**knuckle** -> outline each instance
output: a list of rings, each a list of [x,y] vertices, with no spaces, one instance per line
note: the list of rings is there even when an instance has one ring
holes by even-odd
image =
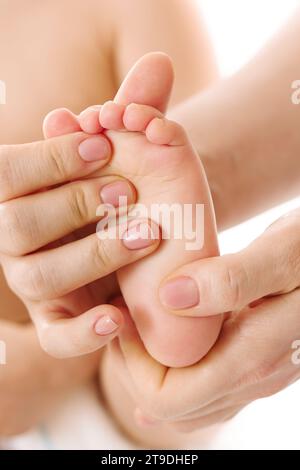
[[[267,354],[265,349],[266,339],[264,333],[259,331],[259,326],[256,321],[252,319],[251,314],[234,322],[230,328],[230,334],[234,340],[240,352],[240,367],[233,370],[229,377],[229,388],[231,393],[236,392],[238,393],[242,390],[255,388],[259,389],[266,380],[276,374],[278,367],[277,360],[272,353],[271,357]],[[267,341],[271,351],[277,351],[276,343],[272,344]],[[255,349],[253,346],[255,343]]]
[[[69,203],[71,210],[72,218],[73,222],[77,225],[84,225],[89,219],[89,205],[87,199],[86,193],[83,187],[79,185],[73,185],[71,188],[69,198]]]
[[[31,301],[37,301],[43,298],[48,298],[49,293],[51,290],[51,284],[48,275],[44,271],[39,262],[32,263],[25,260],[19,260],[11,271],[8,277],[9,284],[14,292],[18,293],[21,297]]]
[[[289,292],[295,289],[299,286],[300,282],[300,245],[299,240],[294,244],[290,243],[288,255],[287,254],[286,259],[282,260],[284,266],[285,266],[286,274],[285,278],[287,282],[284,291]],[[299,234],[299,228],[297,232]]]
[[[47,284],[47,281],[43,272],[39,264],[34,264],[27,272],[27,281],[25,284],[25,291],[26,297],[30,300],[39,300],[41,294],[45,292]]]
[[[233,391],[239,391],[243,389],[251,388],[255,388],[257,396],[259,393],[263,393],[264,389],[263,384],[273,375],[274,371],[274,367],[268,363],[259,362],[258,364],[252,364],[252,366],[242,373],[237,380],[233,382]],[[263,397],[264,395],[260,396]]]
[[[300,209],[297,209],[287,214],[286,214],[278,219],[272,224],[268,228],[265,233],[265,237],[272,237],[272,243],[277,244],[278,248],[276,255],[278,261],[277,266],[278,276],[282,284],[282,279],[284,279],[284,288],[279,290],[282,293],[291,291],[298,287],[300,282],[300,269],[299,265],[300,259],[300,242],[299,238],[300,228]]]
[[[9,198],[12,190],[13,178],[13,174],[10,155],[11,151],[11,146],[5,145],[0,145],[0,201],[4,201]]]
[[[14,211],[10,203],[2,203],[0,206],[0,229],[1,247],[1,251],[6,253],[13,254],[11,252],[15,251],[17,243],[18,236],[20,228],[19,221],[16,211]]]
[[[51,171],[52,179],[58,182],[65,181],[68,177],[68,153],[66,149],[66,146],[62,145],[58,145],[56,141],[52,140],[49,146],[49,141],[45,141],[42,146],[41,150],[44,154],[46,153],[49,166]]]
[[[222,270],[221,274],[220,291],[224,305],[228,305],[228,309],[232,310],[244,307],[243,302],[243,293],[244,287],[247,283],[247,276],[246,272],[241,263],[237,263],[234,261],[230,261]]]
[[[92,257],[98,271],[101,272],[105,272],[109,273],[111,271],[113,263],[113,254],[110,247],[111,247],[110,240],[106,239],[100,240],[96,237],[92,250]]]
[[[31,251],[31,246],[36,236],[35,226],[32,221],[26,220],[26,224],[22,212],[11,202],[0,204],[0,229],[1,251],[12,256],[21,256],[25,254],[29,251]]]
[[[257,399],[261,399],[270,397],[277,394],[278,393],[283,389],[285,388],[285,386],[278,383],[279,384],[272,384],[264,385],[264,387],[263,388],[259,388],[256,392],[256,394],[255,398]]]

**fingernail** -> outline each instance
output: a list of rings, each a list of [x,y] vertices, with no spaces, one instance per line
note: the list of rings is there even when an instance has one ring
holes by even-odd
[[[116,331],[119,326],[119,325],[114,322],[108,315],[105,315],[98,319],[94,327],[96,334],[100,335],[101,336],[105,336],[111,334],[115,331]]]
[[[92,162],[94,161],[107,159],[110,153],[109,145],[106,139],[102,136],[93,136],[83,141],[79,146],[78,151],[82,159],[88,162]]]
[[[159,290],[159,294],[161,302],[167,307],[173,309],[188,309],[196,306],[199,304],[200,298],[199,291],[196,282],[192,278],[183,276],[178,278],[171,280],[164,284]]]
[[[132,222],[128,229],[122,237],[124,245],[130,250],[137,250],[145,248],[155,244],[158,238],[154,234],[148,222]]]
[[[127,204],[131,204],[134,200],[132,188],[128,182],[124,181],[117,181],[104,186],[100,192],[101,199],[104,204],[109,204],[115,207],[119,207]],[[127,198],[121,201],[120,198]]]

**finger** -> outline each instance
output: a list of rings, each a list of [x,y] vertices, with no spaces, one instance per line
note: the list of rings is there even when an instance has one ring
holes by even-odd
[[[13,256],[21,256],[32,252],[62,238],[67,235],[98,220],[97,211],[100,205],[106,204],[117,208],[121,205],[132,205],[136,199],[136,192],[131,183],[116,177],[102,177],[79,181],[61,186],[58,188],[15,199],[0,205],[0,251],[5,254]]]
[[[229,363],[226,373],[223,372],[226,359],[226,354],[223,358],[224,351],[222,347],[215,355],[211,352],[196,366],[178,369],[169,369],[154,360],[147,352],[137,332],[133,322],[124,309],[120,308],[125,319],[125,323],[119,338],[120,347],[128,370],[135,388],[137,404],[144,414],[153,421],[168,421],[178,419],[196,411],[201,407],[212,403],[230,390],[229,378],[230,371],[237,365]],[[207,357],[213,356],[213,358],[208,361]],[[174,394],[174,390],[181,392]]]
[[[178,413],[178,417],[204,409],[210,405],[215,406],[218,400],[222,407],[222,399],[230,406],[241,405],[253,399],[262,398],[263,382],[275,378],[278,371],[282,370],[281,360],[284,356],[287,368],[292,368],[292,352],[291,347],[300,328],[299,307],[299,289],[294,292],[271,299],[253,309],[247,308],[237,315],[232,316],[224,325],[219,340],[209,354],[196,365],[179,371],[175,369],[170,372],[161,393],[170,397],[169,402],[173,417]],[[180,387],[181,403],[172,396],[172,390],[175,386]],[[184,403],[185,414],[183,412],[182,403]],[[252,396],[247,392],[252,391]]]
[[[138,260],[154,251],[160,243],[160,235],[158,226],[150,221],[141,219],[120,224],[116,227],[112,226],[106,231],[102,230],[81,240],[50,250],[29,255],[23,258],[13,258],[5,257],[4,270],[12,288],[17,294],[23,298],[34,301],[57,298],[65,295],[75,290],[107,275],[122,267]]]
[[[168,369],[153,359],[147,352],[127,308],[121,306],[121,304],[117,304],[122,312],[125,322],[119,340],[119,346],[123,356],[123,360],[125,363],[134,385],[136,400],[138,404],[140,404],[143,411],[148,411],[148,415],[154,417],[153,403],[160,388]]]
[[[229,407],[231,408],[221,410],[207,415],[200,418],[189,421],[179,421],[171,424],[172,428],[181,433],[191,433],[201,429],[209,427],[218,424],[223,423],[234,418],[244,407]]]
[[[266,378],[260,377],[258,372],[256,375],[257,380],[249,380],[249,383],[240,383],[241,386],[228,395],[227,395],[205,407],[201,408],[195,412],[188,414],[181,420],[174,421],[174,425],[179,424],[189,423],[193,424],[204,417],[208,416],[229,408],[237,408],[242,409],[250,403],[258,399],[266,398],[278,393],[299,379],[300,373],[299,364],[297,368],[291,361],[291,351],[288,351],[286,355],[265,373]]]
[[[242,314],[232,318],[225,323],[218,341],[214,347],[198,364],[182,369],[161,369],[157,363],[148,356],[142,344],[137,342],[128,332],[127,321],[120,337],[120,344],[129,370],[141,397],[140,407],[152,418],[160,420],[176,420],[205,408],[231,395],[234,391],[246,386],[260,379],[261,375],[268,374],[270,369],[282,355],[287,343],[282,344],[282,334],[292,342],[292,336],[291,325],[295,326],[295,321],[290,320],[286,326],[287,331],[282,330],[282,303],[276,310],[274,323],[270,328],[270,309],[261,305],[252,311],[248,309]],[[145,382],[150,385],[145,393],[144,386]],[[174,390],[180,390],[180,395],[174,394]],[[271,310],[275,310],[273,304]]]
[[[198,382],[195,369],[192,367],[178,369],[169,369],[156,361],[148,354],[139,336],[135,326],[127,310],[119,306],[125,320],[119,339],[120,348],[122,352],[125,363],[134,385],[134,392],[135,400],[138,406],[142,411],[143,415],[154,423],[161,421],[167,421],[175,419],[197,410],[195,391],[195,386],[198,394],[200,389],[205,396],[206,403],[213,402],[216,396],[210,392],[210,387],[218,389],[217,383],[221,385],[221,394],[226,393],[223,384],[223,379],[217,376],[212,378],[214,370],[210,375],[209,369],[204,366],[198,373]],[[174,393],[174,389],[180,391],[179,395]]]
[[[110,361],[115,365],[114,370],[121,385],[132,398],[135,403],[139,403],[140,398],[139,393],[140,392],[137,388],[134,381],[131,377],[131,372],[128,368],[126,362],[125,357],[122,351],[120,343],[120,339],[119,336],[116,340],[110,343],[107,351],[110,356]],[[139,335],[133,322],[123,297],[119,296],[112,299],[111,304],[118,308],[122,314],[124,320],[123,331],[124,326],[131,331],[130,335],[134,340],[137,346],[142,346],[141,340]]]
[[[168,279],[160,289],[160,298],[165,307],[179,315],[192,316],[207,316],[229,311],[239,310],[258,299],[275,294],[292,291],[300,285],[300,215],[297,214],[287,222],[279,224],[278,229],[269,229],[246,249],[236,254],[197,261],[182,267]]]
[[[114,100],[117,103],[126,106],[131,103],[145,104],[153,107],[163,112],[166,110],[169,101],[174,79],[173,65],[170,59],[166,54],[156,52],[147,54],[144,56],[134,65],[125,78]]]
[[[262,382],[275,376],[281,359],[289,349],[290,361],[293,353],[291,348],[300,327],[299,306],[299,289],[292,293],[271,299],[253,309],[248,308],[238,315],[232,316],[224,325],[219,340],[211,351],[196,365],[182,369],[159,369],[159,365],[148,356],[141,342],[137,342],[135,336],[131,336],[133,329],[128,332],[127,317],[124,329],[120,337],[120,344],[129,370],[137,388],[140,392],[140,408],[150,417],[159,420],[176,420],[184,418],[191,414],[197,414],[206,409],[213,410],[217,402],[223,409],[225,404],[232,406],[242,406],[252,399],[261,398]],[[150,384],[150,390],[144,388],[145,383]],[[293,374],[299,373],[294,365]],[[285,315],[283,322],[282,317],[283,311]]]
[[[111,151],[110,147],[106,138],[102,135],[94,136],[88,136],[82,133],[79,133],[29,144],[0,146],[0,202],[4,201],[37,191],[43,188],[63,183],[89,174],[106,165],[109,159]]]
[[[105,346],[119,333],[123,323],[123,318],[121,312],[116,307],[109,305],[102,305],[91,309],[75,317],[68,317],[65,311],[62,312],[46,304],[37,304],[30,309],[32,318],[36,326],[40,343],[43,349],[49,354],[57,358],[66,358],[88,354],[93,352]]]

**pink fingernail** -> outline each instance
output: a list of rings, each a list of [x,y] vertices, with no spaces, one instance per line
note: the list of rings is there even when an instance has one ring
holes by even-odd
[[[200,298],[198,287],[195,281],[192,278],[183,276],[178,278],[171,280],[165,283],[159,290],[159,294],[161,302],[167,307],[173,309],[188,309],[196,306],[199,304]]]
[[[111,318],[110,316],[106,315],[98,319],[94,327],[96,334],[103,336],[109,335],[116,331],[118,329],[119,325],[114,322]]]
[[[128,229],[122,237],[124,245],[130,250],[137,250],[145,248],[155,244],[158,238],[154,233],[148,222],[132,222]]]
[[[80,143],[78,150],[79,154],[83,160],[89,162],[93,162],[99,160],[104,160],[108,158],[110,154],[110,150],[109,145],[105,137],[101,136],[94,136],[87,139]]]
[[[101,199],[104,204],[109,204],[115,207],[119,207],[123,205],[130,204],[132,203],[134,199],[132,187],[125,181],[116,181],[105,186],[101,189],[100,193]],[[119,198],[125,198],[122,200]]]

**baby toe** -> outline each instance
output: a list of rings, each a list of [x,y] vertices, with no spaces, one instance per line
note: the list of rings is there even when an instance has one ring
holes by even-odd
[[[124,129],[123,119],[123,115],[125,110],[125,106],[116,103],[112,101],[107,101],[102,107],[99,116],[99,121],[101,126],[106,129],[111,130],[120,130]]]
[[[132,103],[126,107],[123,118],[123,122],[125,127],[128,131],[137,132],[144,132],[151,121],[153,119],[156,117],[163,117],[163,114],[155,108],[149,106]]]
[[[103,129],[99,121],[99,115],[101,108],[100,104],[99,106],[92,106],[83,111],[79,116],[78,119],[80,125],[82,130],[83,131],[89,134],[96,134],[102,132]]]
[[[60,108],[52,111],[46,116],[43,122],[43,131],[45,138],[51,138],[60,136],[80,131],[81,128],[78,122],[77,116],[69,110],[65,108]]]
[[[187,138],[184,130],[178,123],[168,120],[164,118],[154,118],[149,124],[146,130],[146,136],[148,140],[152,143],[160,145],[180,146],[187,144]]]

